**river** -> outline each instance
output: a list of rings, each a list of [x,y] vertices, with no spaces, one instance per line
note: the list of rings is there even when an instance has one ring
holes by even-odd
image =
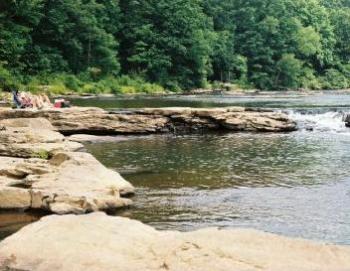
[[[82,99],[72,100],[74,104],[85,106],[99,106],[108,109],[171,106],[213,107],[228,106],[243,106],[273,108],[275,110],[286,112],[297,121],[299,128],[297,132],[278,134],[255,134],[247,133],[179,135],[166,135],[131,137],[117,137],[115,142],[86,144],[87,150],[97,157],[105,165],[118,171],[129,181],[136,186],[135,206],[116,214],[138,219],[159,229],[173,229],[186,231],[210,226],[221,227],[236,227],[253,228],[290,236],[350,245],[350,129],[346,128],[342,120],[343,113],[350,112],[350,95],[327,95],[266,97],[198,96],[141,97],[129,97]]]

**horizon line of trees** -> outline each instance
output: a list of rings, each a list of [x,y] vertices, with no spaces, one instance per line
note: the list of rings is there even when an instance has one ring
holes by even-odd
[[[350,0],[0,0],[0,88],[6,87],[9,76],[25,84],[32,79],[55,74],[70,74],[84,80],[98,81],[104,78],[118,77],[122,75],[136,76],[150,82],[156,83],[170,90],[189,89],[203,87],[209,82],[216,81],[234,83],[242,86],[263,89],[296,89],[300,88],[317,89],[325,88],[329,89],[350,88]]]

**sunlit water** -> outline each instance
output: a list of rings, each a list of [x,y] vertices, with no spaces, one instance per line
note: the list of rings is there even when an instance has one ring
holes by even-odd
[[[104,164],[121,172],[123,176],[138,188],[134,207],[123,214],[145,222],[161,229],[191,230],[208,226],[233,227],[249,227],[287,235],[350,244],[350,180],[349,176],[350,160],[350,137],[346,134],[331,134],[319,132],[299,132],[281,135],[269,134],[245,134],[180,136],[155,136],[116,143],[108,143],[88,145],[88,150],[97,156]]]
[[[342,95],[325,95],[312,97],[253,98],[249,97],[242,98],[190,96],[178,97],[178,102],[174,97],[158,98],[144,98],[90,99],[75,101],[87,106],[98,105],[105,108],[116,109],[120,107],[165,106],[186,106],[205,107],[238,105],[267,107],[286,112],[298,123],[300,131],[284,134],[253,134],[249,133],[203,134],[185,136],[167,135],[132,137],[127,140],[118,140],[114,142],[87,144],[86,148],[107,166],[116,170],[137,187],[134,206],[117,214],[140,220],[159,229],[173,229],[185,231],[211,226],[220,227],[248,227],[286,235],[330,242],[350,245],[350,129],[346,128],[342,120],[344,112],[350,112],[350,96]]]

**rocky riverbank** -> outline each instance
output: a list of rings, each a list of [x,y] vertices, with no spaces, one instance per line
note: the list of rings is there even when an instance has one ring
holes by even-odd
[[[94,271],[117,270],[179,270],[205,271],[230,270],[234,271],[261,270],[277,271],[300,270],[327,270],[341,271],[350,269],[350,248],[316,243],[309,241],[292,239],[252,230],[229,230],[207,229],[189,233],[183,233],[172,231],[158,231],[137,221],[116,217],[111,217],[99,212],[130,205],[132,201],[124,196],[134,193],[134,187],[116,172],[106,168],[90,154],[81,151],[82,145],[64,136],[85,133],[92,135],[144,134],[161,133],[183,133],[208,131],[288,132],[296,129],[296,124],[285,115],[271,111],[251,110],[236,107],[213,109],[174,108],[147,109],[109,112],[96,108],[76,108],[40,111],[0,109],[0,209],[5,210],[13,209],[20,210],[39,209],[58,214],[45,217],[39,221],[25,227],[0,243],[0,270],[44,271],[49,270],[89,270]]]
[[[158,231],[137,221],[116,217],[110,217],[102,213],[96,213],[88,215],[78,216],[71,215],[46,217],[37,222],[26,227],[17,233],[0,243],[0,270],[34,270],[39,271],[56,270],[65,271],[69,270],[82,271],[92,270],[97,271],[118,270],[149,271],[163,270],[182,271],[260,271],[264,270],[273,271],[316,271],[341,271],[350,270],[350,248],[319,243],[298,239],[293,239],[253,230],[240,229],[222,230],[214,228],[185,233],[173,231]]]
[[[75,213],[83,213],[101,210],[108,210],[130,205],[131,201],[122,196],[133,193],[134,188],[117,173],[106,168],[90,154],[78,151],[83,147],[80,143],[72,141],[66,138],[62,134],[70,135],[80,133],[105,135],[126,134],[184,133],[213,130],[262,132],[285,132],[295,130],[297,125],[284,114],[269,111],[255,110],[236,107],[208,109],[180,108],[161,108],[110,112],[97,108],[75,108],[66,109],[32,110],[15,110],[7,108],[0,108],[0,209],[41,209],[58,214]]]

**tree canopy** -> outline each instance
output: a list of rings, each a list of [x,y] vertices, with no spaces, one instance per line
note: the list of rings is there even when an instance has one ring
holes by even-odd
[[[147,81],[157,83],[171,90],[205,87],[210,82],[217,81],[233,83],[243,86],[262,89],[333,88],[350,88],[350,3],[346,0],[85,0],[3,0],[0,3],[0,82],[12,76],[24,82],[30,78],[63,73],[79,78],[95,80],[126,75],[137,76]]]

